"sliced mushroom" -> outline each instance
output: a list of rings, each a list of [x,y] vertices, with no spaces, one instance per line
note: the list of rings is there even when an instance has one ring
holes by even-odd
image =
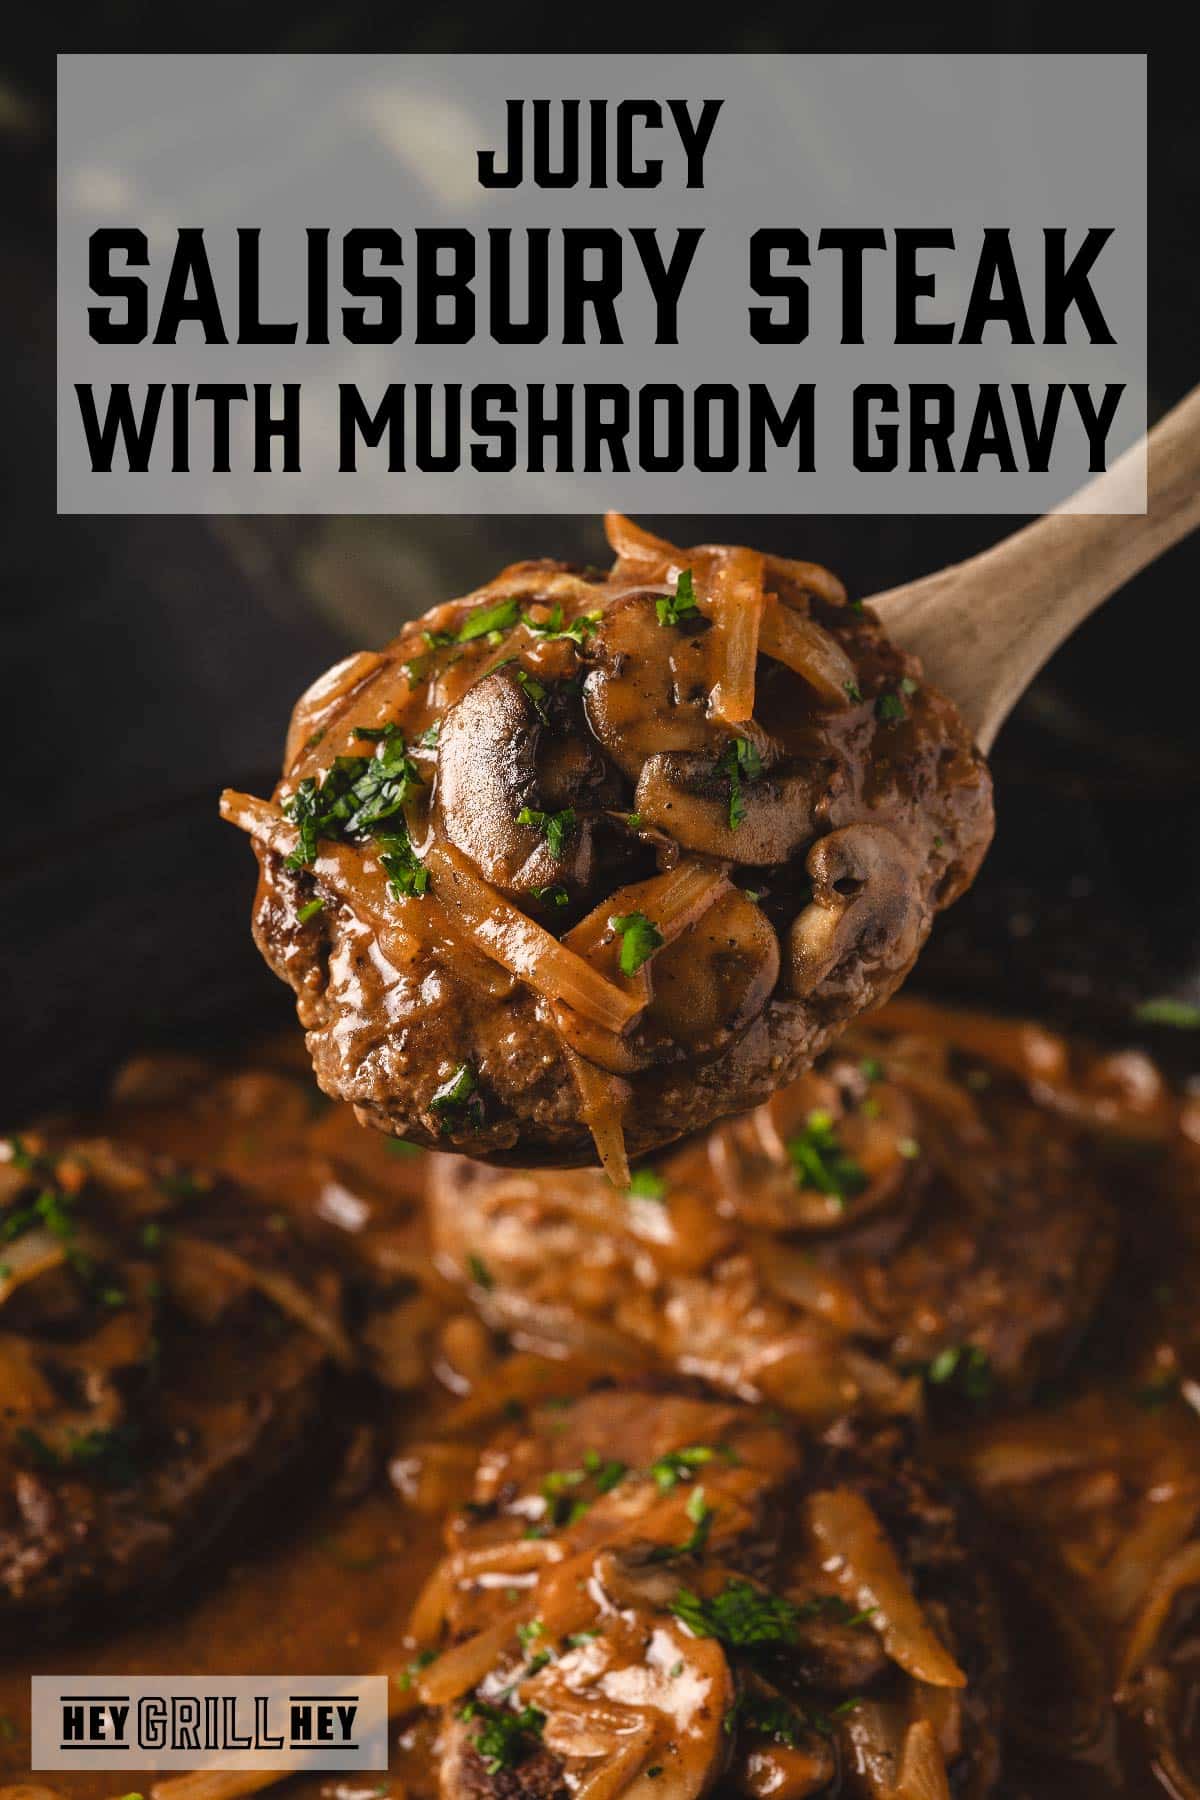
[[[750,865],[783,865],[813,836],[812,813],[818,790],[811,773],[764,774],[752,780],[737,776],[738,824],[732,823],[734,789],[728,763],[719,755],[668,751],[651,755],[643,766],[636,790],[635,808],[642,821],[666,832],[689,850]]]
[[[594,820],[578,815],[565,829],[557,855],[541,823],[519,823],[522,812],[551,815],[563,812],[586,791],[595,770],[579,739],[552,732],[547,722],[546,705],[530,683],[523,685],[517,665],[497,668],[469,689],[447,713],[440,733],[436,803],[445,834],[477,867],[489,883],[513,898],[562,884],[576,890],[587,888],[594,870]]]
[[[851,951],[856,953],[861,975],[874,955],[886,950],[891,966],[902,969],[915,955],[921,933],[922,909],[917,874],[908,852],[896,834],[876,824],[858,823],[828,834],[813,846],[804,865],[812,883],[813,898],[794,921],[789,938],[790,988],[798,998],[810,995]]]
[[[687,615],[677,624],[660,623],[655,603],[662,595],[643,590],[623,596],[606,610],[588,654],[595,664],[585,682],[584,692],[587,721],[611,758],[635,782],[647,757],[666,751],[700,751],[714,746],[714,729],[707,717],[711,680],[706,642],[708,623],[700,614]]]
[[[655,956],[651,965],[653,998],[645,1016],[646,1031],[685,1046],[690,1054],[706,1054],[749,1025],[766,1004],[779,978],[780,952],[777,934],[760,907],[740,890],[734,888],[712,906],[698,922]]]

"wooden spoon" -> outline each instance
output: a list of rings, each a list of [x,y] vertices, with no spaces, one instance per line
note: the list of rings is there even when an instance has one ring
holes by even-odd
[[[1058,511],[1042,517],[980,555],[869,599],[895,643],[921,657],[928,678],[955,700],[985,754],[1017,699],[1069,633],[1132,577],[1200,524],[1200,388],[1195,389],[1147,435],[1147,509],[1145,514],[1103,514],[1103,505],[1122,490],[1137,450],[1129,452]]]

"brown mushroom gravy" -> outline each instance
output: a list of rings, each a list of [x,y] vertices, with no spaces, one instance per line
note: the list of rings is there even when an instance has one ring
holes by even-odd
[[[383,1132],[507,1165],[599,1163],[620,1182],[628,1160],[759,1102],[800,1072],[852,1017],[887,998],[911,967],[936,915],[971,883],[992,833],[990,779],[955,708],[825,569],[723,545],[682,551],[613,516],[608,529],[617,560],[606,578],[539,561],[514,565],[478,591],[413,620],[383,652],[354,655],[318,681],[295,707],[281,781],[271,802],[227,793],[224,815],[251,835],[260,870],[253,931],[267,963],[294,989],[319,1085]]]
[[[390,1772],[260,1783],[284,1800],[700,1795],[1144,1799],[1200,1794],[1200,1100],[1170,1087],[1139,1051],[1099,1052],[1033,1027],[902,1000],[856,1025],[812,1070],[750,1112],[635,1168],[628,1193],[589,1170],[517,1174],[399,1147],[317,1093],[294,1047],[266,1045],[239,1065],[148,1055],[123,1069],[101,1115],[44,1120],[10,1141],[0,1172],[0,1621],[0,1795],[172,1799],[173,1779],[135,1771],[37,1776],[28,1767],[31,1672],[389,1672],[395,1708]],[[233,1800],[216,1775],[191,1800]]]

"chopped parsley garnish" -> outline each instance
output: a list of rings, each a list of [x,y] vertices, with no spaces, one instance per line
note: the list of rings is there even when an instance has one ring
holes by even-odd
[[[756,780],[762,773],[762,760],[756,748],[747,738],[735,737],[719,759],[718,769],[726,775],[729,783],[728,823],[731,829],[736,830],[744,820],[746,812],[742,784]]]
[[[723,1591],[704,1599],[689,1589],[680,1589],[671,1603],[671,1610],[696,1636],[714,1638],[729,1648],[750,1648],[762,1646],[793,1644],[796,1640],[802,1611],[786,1599],[739,1579],[729,1579]]]
[[[546,722],[548,716],[546,705],[548,690],[544,684],[523,668],[516,668],[515,678],[532,705],[539,718]]]
[[[844,689],[848,699],[853,704],[857,704],[863,702],[863,696],[861,691],[857,684],[853,682],[848,682],[844,684]]]
[[[443,1133],[450,1132],[460,1117],[466,1117],[477,1123],[482,1115],[482,1104],[477,1092],[477,1078],[470,1064],[465,1062],[458,1066],[452,1075],[435,1090],[430,1100],[430,1109],[438,1115],[439,1127]]]
[[[520,612],[519,603],[514,597],[474,611],[460,627],[456,635],[456,642],[464,643],[510,629],[517,623]]]
[[[533,1642],[544,1635],[544,1626],[540,1619],[535,1619],[518,1624],[516,1631],[516,1635],[522,1650],[528,1651]]]
[[[288,869],[296,870],[313,864],[321,839],[339,839],[370,834],[384,821],[397,814],[422,778],[408,753],[403,733],[394,724],[378,728],[360,728],[355,735],[377,743],[372,756],[338,756],[319,783],[312,776],[300,782],[294,794],[284,804],[283,813],[298,829],[297,847],[287,858]]]
[[[686,1515],[693,1525],[693,1529],[688,1538],[679,1544],[659,1546],[650,1551],[648,1560],[655,1563],[670,1561],[678,1557],[701,1554],[706,1544],[715,1514],[714,1509],[708,1506],[704,1488],[698,1485],[689,1495],[685,1508]]]
[[[610,917],[609,924],[622,940],[619,956],[620,972],[627,976],[635,975],[665,941],[657,928],[641,911],[629,914]]]
[[[780,1697],[768,1698],[742,1694],[724,1715],[723,1728],[730,1735],[742,1728],[765,1737],[787,1748],[796,1749],[805,1735],[815,1732],[821,1735],[829,1735],[837,1718],[856,1708],[861,1703],[857,1697],[846,1699],[827,1713],[801,1707]]]
[[[423,896],[428,888],[428,871],[417,857],[406,828],[378,835],[377,841],[380,863],[389,877],[389,888],[395,898]],[[397,821],[402,827],[404,821]]]
[[[566,888],[560,884],[536,887],[531,890],[532,897],[543,904],[561,907],[569,904],[569,894]]]
[[[682,619],[698,614],[699,610],[695,595],[693,576],[691,569],[685,569],[679,575],[673,595],[657,597],[655,604],[659,626],[677,625]]]
[[[407,1139],[394,1137],[388,1137],[383,1140],[385,1152],[394,1157],[400,1159],[410,1158],[424,1154],[424,1147]]]
[[[482,1258],[475,1253],[469,1253],[466,1259],[467,1270],[475,1285],[487,1291],[493,1290],[495,1284],[493,1276]]]
[[[525,807],[517,815],[516,823],[540,829],[543,834],[552,857],[556,859],[561,858],[567,837],[576,825],[576,813],[572,807],[553,814]]]
[[[725,1446],[695,1445],[665,1454],[650,1465],[649,1473],[662,1493],[671,1492],[679,1483],[692,1480],[696,1470],[719,1457],[730,1462],[736,1460],[734,1451]]]
[[[1200,1029],[1200,1005],[1168,996],[1163,996],[1145,1001],[1136,1007],[1133,1014],[1135,1021],[1143,1024],[1162,1025],[1170,1028],[1188,1030]]]
[[[586,1452],[579,1467],[550,1471],[542,1481],[542,1497],[546,1504],[548,1521],[551,1526],[572,1525],[585,1514],[593,1500],[613,1490],[628,1473],[628,1465],[617,1459],[605,1459],[594,1449]],[[592,1500],[570,1497],[587,1484],[593,1488]]]
[[[919,688],[919,684],[914,678],[906,676],[900,680],[899,686],[901,693],[907,697],[911,697],[917,693]]]
[[[926,1379],[932,1385],[961,1394],[964,1398],[978,1402],[988,1398],[994,1389],[994,1374],[987,1353],[978,1346],[968,1344],[947,1346],[932,1359],[925,1370]]]
[[[888,692],[878,696],[875,707],[876,716],[882,723],[896,723],[904,721],[908,716],[906,708],[899,694]]]
[[[602,615],[600,611],[581,614],[564,626],[563,621],[563,609],[561,603],[555,601],[545,621],[537,621],[527,613],[521,615],[521,621],[531,633],[547,640],[568,639],[581,646],[598,628]]]
[[[883,1064],[876,1058],[865,1058],[859,1064],[859,1072],[867,1082],[872,1084],[882,1079],[884,1074]]]
[[[843,1149],[831,1113],[815,1108],[809,1114],[803,1131],[787,1140],[787,1149],[797,1185],[802,1188],[810,1188],[844,1202],[862,1192],[867,1185],[867,1176],[859,1163]]]
[[[62,1449],[55,1449],[36,1431],[26,1427],[19,1428],[16,1434],[17,1440],[38,1468],[56,1472],[75,1470],[89,1474],[104,1486],[116,1489],[128,1487],[136,1479],[137,1471],[134,1455],[138,1434],[133,1426],[118,1426],[110,1429],[94,1428],[84,1432],[68,1432]]]
[[[411,1690],[418,1675],[437,1659],[437,1652],[431,1649],[426,1649],[419,1652],[396,1679],[400,1690],[406,1692]]]
[[[297,911],[296,918],[298,923],[303,924],[308,922],[324,909],[326,902],[322,896],[316,896],[305,904]]]
[[[648,1166],[633,1172],[627,1192],[630,1198],[642,1198],[660,1202],[664,1200],[666,1192],[666,1181]]]
[[[482,1728],[473,1736],[473,1746],[489,1775],[517,1766],[540,1740],[546,1716],[541,1709],[531,1705],[515,1711],[495,1706],[477,1699],[469,1701],[458,1710],[459,1720],[480,1722]]]

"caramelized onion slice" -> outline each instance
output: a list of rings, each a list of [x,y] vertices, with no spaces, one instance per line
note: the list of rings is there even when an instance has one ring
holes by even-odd
[[[478,876],[466,858],[451,845],[432,841],[423,855],[438,898],[480,949],[551,1002],[561,1001],[598,1025],[619,1032],[641,1011],[643,1002],[597,972],[587,961],[506,900]]]
[[[21,1287],[65,1263],[66,1255],[62,1241],[42,1226],[30,1229],[4,1246],[0,1258],[0,1306]]]
[[[773,598],[768,598],[763,611],[759,636],[759,647],[763,653],[782,663],[804,679],[827,703],[844,708],[851,704],[850,693],[856,682],[855,667],[835,639],[819,625]]]
[[[895,1800],[951,1800],[945,1761],[931,1722],[921,1718],[910,1725],[905,1737],[899,1772],[894,1791]]]
[[[1169,1619],[1175,1603],[1181,1594],[1193,1588],[1200,1589],[1200,1538],[1187,1544],[1166,1561],[1152,1581],[1130,1629],[1119,1668],[1119,1690],[1127,1685],[1148,1661]]]
[[[713,682],[708,711],[711,718],[733,726],[751,719],[754,710],[756,665],[764,607],[762,554],[736,547],[718,560],[713,573],[709,611],[714,625],[710,636]]]
[[[846,1599],[860,1610],[871,1609],[871,1623],[881,1636],[888,1655],[910,1675],[935,1687],[963,1687],[967,1678],[932,1630],[872,1509],[859,1493],[845,1487],[813,1493],[807,1503],[809,1527],[826,1571],[835,1577]]]
[[[674,562],[680,561],[683,555],[675,546],[641,528],[625,515],[611,511],[604,515],[604,529],[609,546],[620,562],[634,566],[638,572],[663,571]]]
[[[624,1081],[587,1061],[564,1042],[563,1053],[579,1091],[581,1115],[592,1135],[600,1163],[613,1186],[622,1191],[628,1189],[631,1178],[622,1117],[630,1094]]]
[[[281,1312],[315,1337],[343,1367],[353,1367],[358,1359],[353,1346],[338,1317],[286,1272],[248,1259],[226,1246],[173,1230],[167,1244],[167,1280],[187,1281],[190,1296],[195,1295],[208,1270],[216,1297],[230,1290],[232,1285],[258,1290]]]

